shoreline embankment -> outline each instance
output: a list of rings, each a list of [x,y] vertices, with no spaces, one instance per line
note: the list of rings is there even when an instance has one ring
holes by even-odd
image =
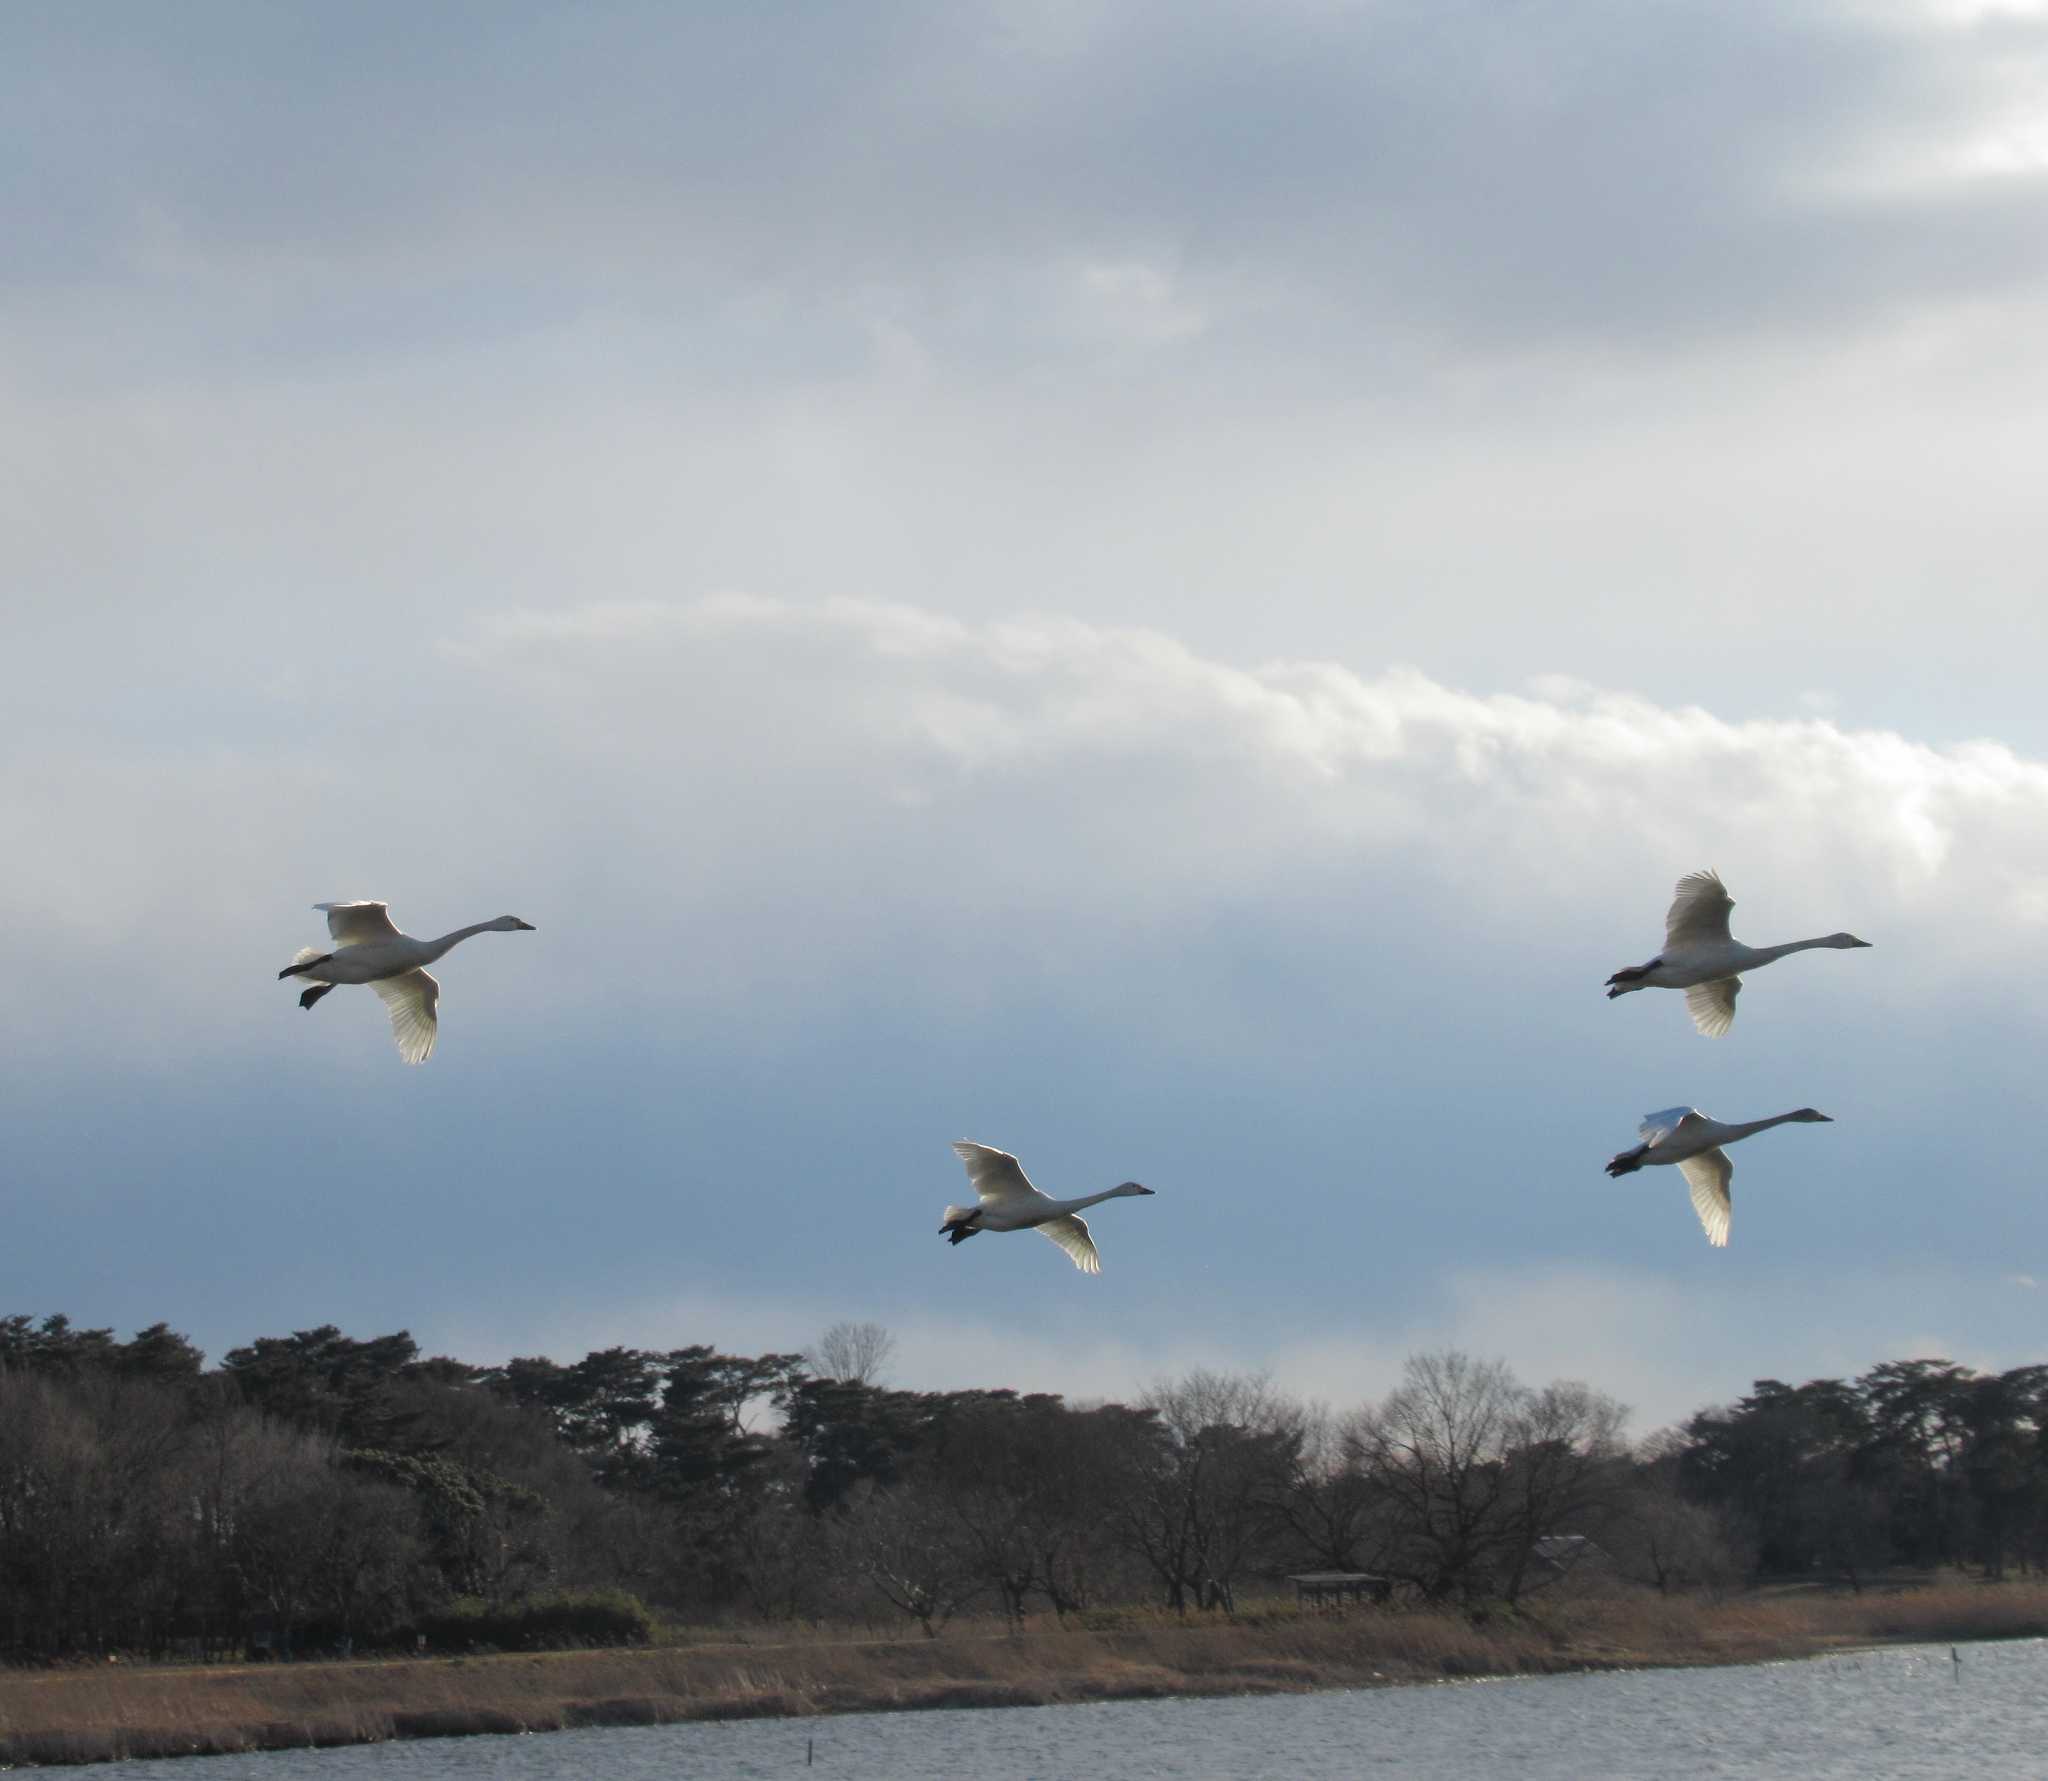
[[[2048,1636],[2048,1583],[1950,1584],[1883,1592],[1732,1595],[1713,1600],[1648,1595],[1542,1602],[1522,1611],[1477,1615],[1421,1609],[1356,1609],[1342,1618],[1267,1606],[1227,1620],[1134,1612],[1009,1632],[985,1622],[957,1624],[938,1640],[766,1629],[632,1649],[218,1666],[114,1664],[0,1671],[0,1764],[61,1764],[581,1727],[928,1708],[1036,1705],[1397,1685],[1490,1677],[1783,1660],[1877,1645]]]

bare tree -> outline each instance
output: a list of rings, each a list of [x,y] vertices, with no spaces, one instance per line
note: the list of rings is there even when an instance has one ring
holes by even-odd
[[[1521,1391],[1506,1423],[1504,1543],[1496,1577],[1503,1595],[1513,1603],[1540,1573],[1534,1563],[1545,1540],[1558,1535],[1604,1532],[1626,1489],[1630,1474],[1620,1436],[1628,1412],[1619,1402],[1577,1381],[1558,1381],[1538,1391]]]
[[[1720,1510],[1684,1500],[1669,1477],[1641,1468],[1604,1542],[1623,1575],[1666,1594],[1689,1589],[1720,1590],[1740,1582],[1751,1561]]]
[[[1384,1570],[1396,1527],[1385,1496],[1361,1458],[1363,1444],[1357,1415],[1337,1419],[1325,1405],[1313,1404],[1299,1411],[1300,1438],[1292,1469],[1272,1505],[1295,1556],[1314,1568],[1352,1572]]]
[[[1594,1527],[1627,1482],[1627,1466],[1618,1435],[1627,1412],[1617,1402],[1574,1382],[1558,1382],[1536,1392],[1522,1385],[1502,1361],[1477,1361],[1454,1350],[1409,1356],[1402,1385],[1352,1424],[1359,1466],[1388,1507],[1394,1523],[1387,1566],[1433,1599],[1499,1592],[1514,1601],[1536,1575],[1540,1542]]]
[[[1274,1504],[1294,1469],[1301,1437],[1296,1407],[1274,1394],[1267,1378],[1194,1371],[1178,1381],[1159,1383],[1140,1402],[1153,1418],[1147,1439],[1133,1448],[1115,1514],[1122,1543],[1159,1579],[1171,1608],[1185,1613],[1191,1593],[1199,1604],[1229,1604],[1235,1581],[1277,1529]]]
[[[841,1321],[827,1329],[804,1360],[816,1378],[848,1381],[869,1386],[882,1383],[896,1348],[896,1338],[884,1326],[870,1321]]]
[[[63,1650],[85,1644],[96,1632],[93,1610],[96,1554],[111,1488],[103,1444],[89,1417],[52,1381],[0,1371],[0,1599],[5,1602],[7,1644],[13,1649]]]
[[[1520,1388],[1503,1362],[1479,1362],[1455,1350],[1409,1356],[1402,1385],[1358,1422],[1362,1460],[1395,1513],[1399,1534],[1392,1567],[1432,1599],[1482,1590],[1499,1553],[1501,1512],[1507,1484],[1500,1461]]]
[[[847,1567],[860,1575],[895,1609],[917,1620],[926,1637],[935,1638],[947,1620],[984,1588],[978,1552],[963,1532],[939,1488],[914,1480],[886,1489],[863,1486],[832,1530]]]

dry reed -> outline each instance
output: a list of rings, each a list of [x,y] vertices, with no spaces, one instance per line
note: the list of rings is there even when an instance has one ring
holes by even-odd
[[[1637,1595],[1543,1603],[1525,1612],[1473,1616],[1437,1610],[1359,1610],[1337,1618],[1266,1604],[1222,1621],[1140,1611],[1099,1617],[1093,1627],[1040,1625],[1020,1634],[969,1622],[939,1640],[779,1635],[773,1628],[640,1650],[193,1668],[116,1665],[0,1673],[0,1763],[60,1763],[594,1725],[926,1707],[1040,1704],[1198,1694],[1255,1693],[1593,1669],[1755,1661],[1886,1642],[1949,1641],[2048,1634],[2048,1584],[1951,1584],[1895,1593],[1743,1595],[1718,1601]]]

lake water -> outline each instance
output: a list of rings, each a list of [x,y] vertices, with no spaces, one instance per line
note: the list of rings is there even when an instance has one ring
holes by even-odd
[[[1959,1681],[1946,1646],[1897,1648],[1771,1665],[1522,1679],[1302,1695],[863,1715],[407,1742],[330,1750],[101,1765],[91,1775],[137,1781],[445,1781],[476,1776],[515,1781],[687,1781],[700,1777],[792,1777],[804,1771],[809,1741],[814,1781],[1058,1781],[1148,1781],[1154,1777],[1285,1777],[1378,1774],[1431,1781],[1500,1776],[1520,1781],[1585,1781],[1597,1777],[1789,1776],[1802,1781],[1881,1777],[2041,1777],[2048,1774],[2048,1639],[1962,1646]]]

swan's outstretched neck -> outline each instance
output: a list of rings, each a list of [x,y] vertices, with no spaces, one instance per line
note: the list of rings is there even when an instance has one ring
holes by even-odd
[[[478,923],[461,928],[424,943],[422,950],[427,961],[437,960],[462,941],[477,934],[490,930],[492,923]]]
[[[422,962],[431,962],[440,958],[461,941],[487,931],[506,931],[531,930],[531,925],[515,917],[505,916],[459,928],[438,938],[422,943]]]
[[[1863,948],[1870,944],[1845,933],[1840,933],[1753,949],[1753,957],[1749,969],[1803,950]]]
[[[1077,1212],[1105,1201],[1110,1198],[1131,1195],[1150,1195],[1155,1191],[1134,1182],[1125,1182],[1113,1188],[1083,1197],[1057,1202],[1060,1212],[1065,1213]]]
[[[1828,946],[1830,942],[1823,938],[1813,938],[1763,947],[1755,949],[1755,958],[1751,966],[1765,964],[1800,951]]]
[[[1759,1120],[1733,1125],[1728,1128],[1730,1136],[1723,1142],[1731,1142],[1789,1122],[1832,1123],[1831,1117],[1811,1108],[1802,1108],[1793,1111]]]

